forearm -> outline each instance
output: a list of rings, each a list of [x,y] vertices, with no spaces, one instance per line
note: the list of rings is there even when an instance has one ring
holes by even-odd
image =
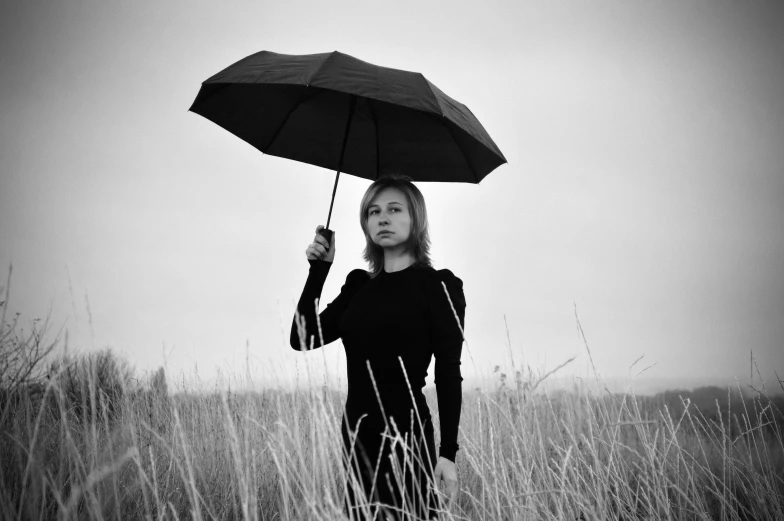
[[[462,403],[462,378],[460,372],[458,359],[436,361],[436,381],[437,399],[439,412],[441,437],[439,455],[454,462],[459,446],[457,442]]]
[[[466,303],[461,280],[448,270],[440,270],[429,287],[430,311],[433,323],[431,327],[431,337],[433,342],[435,359],[435,379],[440,420],[441,434],[440,456],[454,462],[456,453],[459,448],[457,441],[462,401],[462,377],[460,372],[461,354],[464,335]]]
[[[309,349],[311,337],[319,338],[318,324],[317,322],[318,310],[315,303],[316,299],[320,300],[322,289],[332,263],[319,260],[309,260],[310,267],[307,279],[297,306],[297,312],[293,318],[290,336],[290,344],[293,349],[298,350]],[[298,314],[301,322],[305,321],[302,331],[297,323]]]

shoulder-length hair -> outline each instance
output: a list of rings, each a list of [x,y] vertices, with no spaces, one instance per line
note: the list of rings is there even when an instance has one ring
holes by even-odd
[[[392,174],[381,177],[372,183],[362,198],[360,206],[360,223],[366,239],[366,244],[363,256],[368,263],[371,278],[377,276],[384,267],[384,253],[382,247],[374,243],[368,229],[369,206],[378,193],[387,188],[395,188],[401,191],[406,197],[411,218],[411,228],[408,243],[408,247],[412,252],[415,259],[413,267],[433,267],[429,254],[430,247],[429,228],[425,201],[421,192],[413,183],[410,177],[397,174]]]

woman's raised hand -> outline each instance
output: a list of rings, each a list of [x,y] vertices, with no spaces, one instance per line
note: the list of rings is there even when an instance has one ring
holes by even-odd
[[[333,233],[331,246],[326,239],[319,234],[319,231],[324,228],[322,225],[318,225],[316,229],[316,234],[312,243],[306,248],[306,257],[310,260],[320,259],[329,262],[333,262],[335,254],[335,234]]]

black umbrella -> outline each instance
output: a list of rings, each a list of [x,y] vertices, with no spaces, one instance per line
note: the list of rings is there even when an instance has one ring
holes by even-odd
[[[204,81],[190,110],[205,117],[249,143],[264,153],[312,164],[337,171],[327,222],[328,229],[340,172],[372,180],[389,171],[399,171],[417,181],[477,183],[506,160],[485,130],[467,107],[449,97],[419,73],[377,66],[339,52],[305,55],[286,55],[262,50],[239,61]],[[327,239],[331,241],[331,232],[327,231]]]

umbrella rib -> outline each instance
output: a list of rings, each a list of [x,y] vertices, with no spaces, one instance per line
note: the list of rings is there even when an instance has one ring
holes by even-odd
[[[274,143],[282,129],[284,128],[290,117],[297,108],[317,95],[325,91],[320,89],[316,90],[315,88],[306,87],[305,95],[296,103],[292,107],[287,114],[280,126],[276,130],[274,135],[262,151],[265,154]]]
[[[461,146],[460,146],[455,138],[454,134],[452,130],[448,124],[444,124],[451,136],[453,141],[458,149],[460,150],[461,154],[465,161],[474,178],[476,185],[480,182],[473,168]],[[446,119],[445,117],[441,120]]]
[[[454,134],[448,124],[444,124],[458,149],[459,149],[475,180],[476,184],[478,184],[479,180],[472,166],[464,152],[455,139]],[[433,90],[433,85],[424,76],[420,74],[425,81],[428,88],[436,101],[438,107],[441,112],[440,117],[441,121],[448,120],[445,114],[439,98]]]
[[[423,74],[419,73],[419,76],[424,80],[425,84],[433,97],[440,112],[439,116],[445,117],[445,113],[440,100],[432,88],[433,86],[427,78]]]
[[[323,60],[318,66],[316,70],[312,72],[312,73],[307,80],[307,84],[310,85],[314,80],[319,73],[320,73],[327,63],[329,61],[334,58],[335,54],[342,54],[338,51],[334,51],[327,54]]]

